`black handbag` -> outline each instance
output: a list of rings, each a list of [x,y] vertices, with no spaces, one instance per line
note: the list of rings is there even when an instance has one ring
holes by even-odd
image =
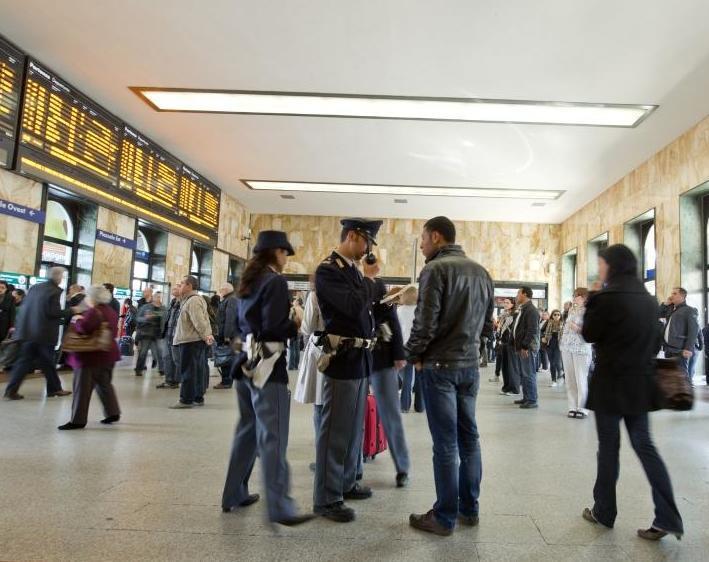
[[[218,345],[214,348],[213,355],[214,366],[218,368],[222,367],[226,367],[230,365],[234,357],[234,352],[229,344],[225,344],[221,345]]]
[[[656,383],[662,398],[663,408],[671,410],[684,411],[693,409],[694,396],[692,387],[688,379],[687,374],[681,366],[677,358],[672,358],[666,359],[658,358],[656,361]]]

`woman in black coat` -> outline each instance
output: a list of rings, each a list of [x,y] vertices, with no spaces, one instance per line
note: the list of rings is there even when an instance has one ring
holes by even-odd
[[[637,262],[631,250],[623,245],[614,245],[599,252],[599,272],[604,288],[590,297],[587,304],[582,333],[585,340],[594,344],[596,357],[594,374],[590,380],[587,408],[595,412],[599,446],[597,461],[597,478],[594,489],[594,507],[583,512],[584,519],[612,528],[617,514],[616,497],[616,485],[619,475],[620,421],[624,421],[633,447],[641,462],[651,486],[655,510],[655,519],[650,529],[638,531],[639,537],[656,541],[671,533],[681,539],[683,532],[683,523],[676,505],[668,472],[651,439],[648,412],[660,409],[660,397],[655,381],[655,359],[660,347],[659,309],[656,301],[647,291],[637,275]]]

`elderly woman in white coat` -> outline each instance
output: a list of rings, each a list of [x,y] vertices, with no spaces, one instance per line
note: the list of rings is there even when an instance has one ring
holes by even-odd
[[[294,399],[300,403],[314,405],[313,419],[316,439],[318,434],[322,415],[322,407],[323,375],[318,369],[318,361],[322,354],[322,350],[314,344],[317,338],[315,333],[324,331],[324,324],[315,291],[311,290],[307,298],[300,330],[306,340],[295,390]]]
[[[564,325],[560,339],[560,346],[566,383],[569,409],[567,417],[571,418],[584,419],[588,416],[588,410],[585,408],[588,394],[588,379],[592,356],[592,346],[585,341],[581,333],[582,332],[586,301],[588,297],[588,290],[584,288],[577,288],[574,293],[573,302]]]

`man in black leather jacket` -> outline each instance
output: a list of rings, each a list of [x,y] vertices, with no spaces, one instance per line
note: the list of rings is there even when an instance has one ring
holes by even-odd
[[[408,360],[422,371],[424,399],[429,427],[433,440],[433,457],[437,502],[427,514],[411,514],[409,523],[417,529],[443,536],[451,535],[457,520],[471,527],[478,524],[478,502],[482,471],[478,432],[475,417],[475,403],[479,387],[479,352],[481,331],[491,332],[494,303],[494,289],[492,280],[485,268],[466,257],[461,247],[455,244],[455,226],[447,217],[436,217],[425,223],[421,238],[421,249],[426,257],[426,265],[420,274],[418,302],[410,338],[406,345]],[[460,458],[460,471],[457,458],[449,452],[456,451]]]

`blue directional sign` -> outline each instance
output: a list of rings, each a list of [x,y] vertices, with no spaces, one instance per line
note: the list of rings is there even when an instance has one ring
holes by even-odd
[[[97,229],[96,234],[96,239],[112,244],[129,249],[135,249],[136,245],[135,240],[131,239],[112,233]]]
[[[43,211],[1,199],[0,200],[0,213],[7,215],[16,217],[40,224],[45,222],[45,214]]]

